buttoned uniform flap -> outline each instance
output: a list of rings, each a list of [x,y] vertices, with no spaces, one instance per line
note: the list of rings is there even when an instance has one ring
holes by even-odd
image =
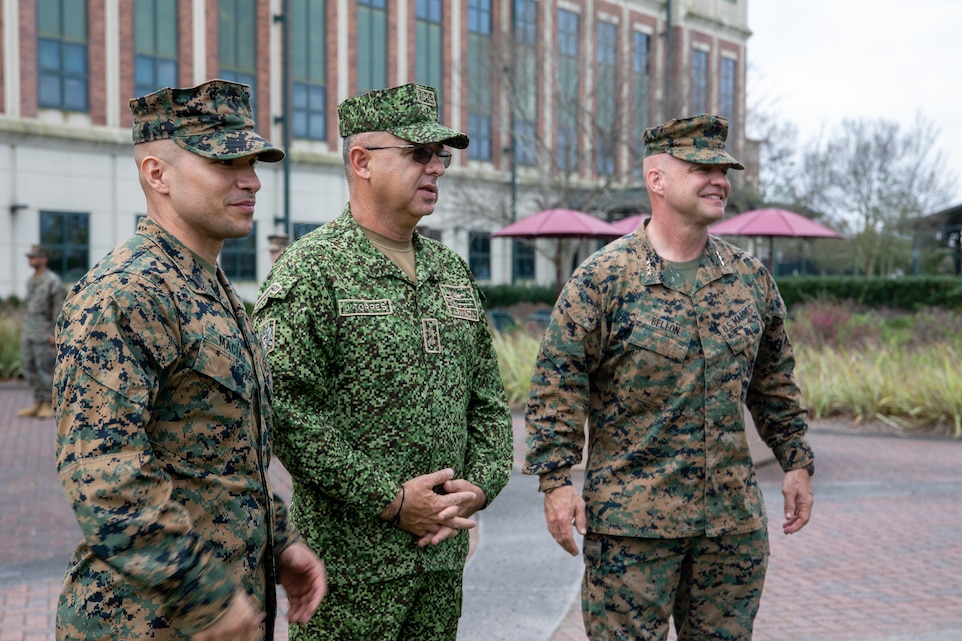
[[[230,337],[207,335],[200,342],[197,357],[193,365],[194,370],[216,381],[221,385],[234,392],[248,402],[252,400],[254,384],[253,373],[245,356],[240,350],[247,350],[242,342]]]
[[[742,353],[761,340],[762,330],[761,320],[754,309],[747,308],[732,320],[722,325],[722,332],[733,353],[738,354]]]
[[[645,322],[634,325],[627,341],[634,346],[654,352],[676,362],[684,362],[690,347],[690,334],[687,330],[674,326],[661,327]]]

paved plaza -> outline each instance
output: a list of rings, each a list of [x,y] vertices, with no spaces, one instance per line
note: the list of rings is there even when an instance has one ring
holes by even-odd
[[[939,438],[906,438],[857,432],[835,422],[814,422],[810,438],[817,457],[815,518],[804,531],[786,538],[781,532],[780,472],[773,463],[760,466],[759,476],[771,518],[772,557],[754,638],[763,641],[962,641],[962,441]],[[29,391],[18,381],[0,385],[0,641],[52,641],[54,610],[66,561],[81,535],[61,491],[54,467],[55,428],[52,419],[18,418],[16,410],[30,403]],[[545,532],[536,480],[516,472],[503,495],[481,515],[477,541],[465,574],[465,611],[458,641],[585,641],[578,602],[581,561],[562,552]],[[289,493],[290,481],[281,465],[272,465],[271,479],[282,494]],[[521,417],[515,416],[519,458]],[[276,639],[287,639],[286,627],[280,625]]]

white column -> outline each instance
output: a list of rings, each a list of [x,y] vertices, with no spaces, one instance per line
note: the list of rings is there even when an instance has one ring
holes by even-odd
[[[4,71],[5,114],[12,117],[19,117],[21,96],[20,89],[21,75],[20,71],[19,6],[19,0],[3,0],[3,7]]]
[[[113,127],[122,126],[118,99],[120,95],[119,44],[119,8],[117,2],[105,2],[105,61],[106,125]]]
[[[206,0],[194,0],[193,7],[193,21],[192,19],[194,48],[193,55],[193,70],[194,80],[191,84],[196,85],[208,80],[207,76],[206,61]]]

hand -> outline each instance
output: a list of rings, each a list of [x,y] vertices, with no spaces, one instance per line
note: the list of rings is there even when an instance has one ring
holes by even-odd
[[[786,473],[783,481],[782,492],[784,498],[785,522],[783,526],[783,534],[792,534],[802,529],[809,521],[811,517],[814,499],[811,483],[811,477],[806,469],[797,469]]]
[[[572,534],[572,525],[583,537],[586,533],[586,523],[585,504],[583,499],[573,486],[568,485],[555,488],[545,493],[544,508],[547,527],[549,531],[558,544],[574,557],[580,552]]]
[[[455,479],[444,482],[443,488],[448,494],[466,491],[473,492],[478,499],[461,504],[458,517],[468,518],[486,505],[486,494],[481,488],[463,479]],[[428,534],[418,540],[418,546],[435,545],[458,534],[458,530],[445,526],[432,535]]]
[[[442,495],[435,492],[434,488],[453,479],[453,470],[448,468],[413,478],[403,484],[404,491],[383,510],[380,516],[386,520],[392,520],[397,513],[401,517],[397,527],[420,537],[437,534],[445,527],[455,530],[469,529],[475,527],[475,522],[459,515],[463,505],[473,504],[479,500],[474,491],[458,491]]]
[[[325,566],[322,560],[303,542],[295,542],[284,550],[280,557],[278,581],[283,587],[288,598],[289,606],[287,617],[289,621],[302,624],[310,620],[325,595],[327,587]]]
[[[265,617],[264,613],[255,611],[252,603],[246,592],[241,591],[237,592],[224,612],[214,623],[193,635],[192,641],[258,641],[261,634],[259,627]]]

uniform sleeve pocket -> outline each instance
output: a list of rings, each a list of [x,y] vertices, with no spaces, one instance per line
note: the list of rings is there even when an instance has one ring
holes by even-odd
[[[726,341],[734,354],[740,354],[747,351],[753,351],[752,348],[759,343],[762,331],[760,321],[756,313],[752,312],[744,316],[739,322],[730,324],[724,327]]]

